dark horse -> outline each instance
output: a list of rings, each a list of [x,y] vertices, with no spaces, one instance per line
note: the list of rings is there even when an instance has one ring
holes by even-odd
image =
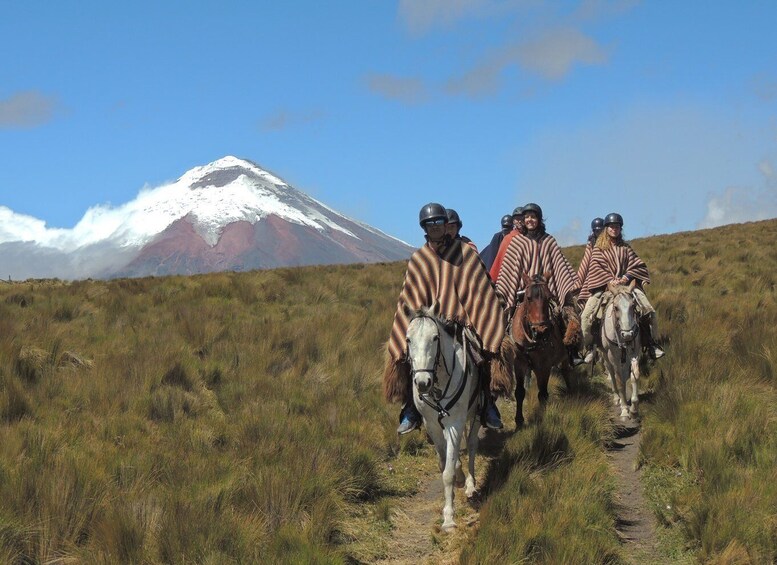
[[[551,293],[548,286],[552,273],[546,272],[542,275],[531,277],[523,273],[525,291],[524,298],[518,307],[510,324],[511,334],[517,346],[517,354],[515,358],[516,404],[516,428],[524,424],[522,404],[526,393],[526,383],[531,371],[535,373],[538,389],[538,399],[542,405],[548,400],[548,383],[551,371],[554,367],[558,367],[560,373],[568,387],[571,369],[564,341],[563,330],[559,320],[552,311],[551,302]]]

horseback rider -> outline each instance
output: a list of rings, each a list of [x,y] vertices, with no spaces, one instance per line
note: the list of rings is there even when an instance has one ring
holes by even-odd
[[[588,364],[593,360],[593,332],[591,331],[594,319],[601,305],[606,288],[609,282],[626,285],[636,280],[636,284],[632,292],[641,312],[640,328],[650,357],[656,360],[665,354],[656,341],[658,334],[656,312],[644,294],[643,286],[650,283],[649,273],[646,265],[633,249],[622,237],[623,217],[617,213],[609,213],[604,220],[605,228],[597,239],[592,251],[584,292],[587,299],[582,316],[582,325],[584,345],[590,349],[585,359]]]
[[[578,269],[577,274],[583,290],[586,286],[585,282],[588,274],[592,251],[598,237],[604,228],[604,219],[596,216],[591,223],[591,235],[590,233],[584,250],[584,254]],[[585,304],[585,298],[583,298],[582,291],[578,299],[581,307]]]
[[[511,214],[506,214],[501,219],[501,229],[499,232],[495,233],[490,242],[483,250],[480,254],[481,258],[485,265],[487,270],[489,271],[495,259],[501,243],[506,235],[510,233],[513,229],[513,220]]]
[[[518,235],[526,235],[526,230],[524,223],[524,218],[523,207],[519,206],[514,209],[512,214],[513,230],[504,236],[494,259],[489,269],[490,278],[495,281],[500,269],[508,246],[512,238]]]
[[[498,272],[492,268],[491,274],[496,282],[497,292],[504,298],[509,312],[518,306],[520,293],[524,288],[523,274],[533,277],[549,271],[552,275],[548,283],[548,287],[555,300],[561,307],[560,319],[565,332],[564,341],[569,355],[570,363],[574,366],[583,363],[578,354],[579,338],[579,319],[574,303],[581,286],[575,271],[563,254],[557,242],[546,230],[541,207],[535,203],[529,203],[523,207],[524,226],[526,230],[526,235],[518,234],[512,237],[504,253]]]
[[[513,214],[513,225],[516,230],[525,235],[526,231],[524,224],[524,208],[520,206],[514,209]]]
[[[503,425],[490,390],[491,382],[490,362],[496,359],[504,336],[505,322],[502,306],[477,252],[460,239],[454,239],[446,233],[447,216],[446,209],[438,203],[428,203],[419,212],[419,223],[425,233],[426,243],[411,256],[398,302],[388,346],[389,357],[383,379],[385,397],[390,401],[404,402],[400,415],[399,434],[404,434],[420,427],[422,418],[412,399],[412,386],[406,348],[406,332],[409,322],[405,309],[412,311],[438,303],[442,317],[454,321],[473,330],[479,339],[482,359],[479,369],[485,400],[482,418],[486,427],[499,430]]]
[[[458,213],[453,208],[446,208],[447,223],[446,226],[446,234],[450,236],[453,239],[459,239],[472,247],[477,252],[477,247],[472,240],[467,237],[460,234],[460,230],[463,225]]]

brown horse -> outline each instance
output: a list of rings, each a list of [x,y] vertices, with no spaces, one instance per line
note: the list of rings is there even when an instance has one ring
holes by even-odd
[[[564,341],[563,329],[559,321],[552,311],[551,304],[551,293],[548,286],[552,273],[546,272],[542,275],[530,276],[522,274],[525,289],[524,298],[518,307],[510,324],[511,334],[517,346],[517,352],[514,363],[515,368],[516,428],[524,424],[522,404],[526,393],[526,386],[530,372],[534,372],[537,381],[539,402],[544,405],[548,398],[548,382],[552,368],[557,368],[568,387],[571,369]]]

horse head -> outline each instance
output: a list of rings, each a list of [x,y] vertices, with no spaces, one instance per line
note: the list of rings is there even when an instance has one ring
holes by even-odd
[[[622,285],[608,284],[608,289],[612,294],[612,313],[615,331],[618,332],[621,343],[626,344],[631,343],[638,334],[639,330],[638,325],[638,319],[636,311],[636,303],[632,292],[636,284],[636,280],[632,280],[629,285]]]
[[[440,362],[441,337],[440,326],[438,322],[438,313],[439,307],[436,302],[429,308],[425,308],[416,312],[406,313],[410,319],[406,334],[407,356],[411,366],[411,377],[420,394],[426,394],[431,390],[434,384],[435,375]]]
[[[522,272],[522,277],[525,289],[523,305],[523,319],[519,321],[523,326],[524,333],[532,341],[543,338],[551,326],[552,322],[550,310],[550,303],[551,295],[548,283],[552,275],[552,272],[546,272],[541,275],[537,274],[532,277]]]

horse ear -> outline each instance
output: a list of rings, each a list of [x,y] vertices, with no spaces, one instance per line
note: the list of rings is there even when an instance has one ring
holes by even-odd
[[[632,279],[628,287],[629,292],[633,291],[634,287],[635,288],[637,281],[636,279]]]
[[[612,282],[608,282],[607,285],[607,289],[610,293],[614,293],[614,286]]]
[[[410,308],[406,302],[403,302],[402,307],[402,309],[404,313],[408,320],[412,319],[415,315],[415,312]]]
[[[521,276],[523,283],[525,287],[528,287],[532,282],[531,278],[525,272],[521,271]]]
[[[432,305],[429,311],[429,314],[433,317],[439,317],[440,311],[441,310],[440,303],[436,300],[435,300]]]
[[[546,282],[549,282],[552,277],[553,274],[552,271],[547,271],[543,273],[543,278],[544,278]]]

